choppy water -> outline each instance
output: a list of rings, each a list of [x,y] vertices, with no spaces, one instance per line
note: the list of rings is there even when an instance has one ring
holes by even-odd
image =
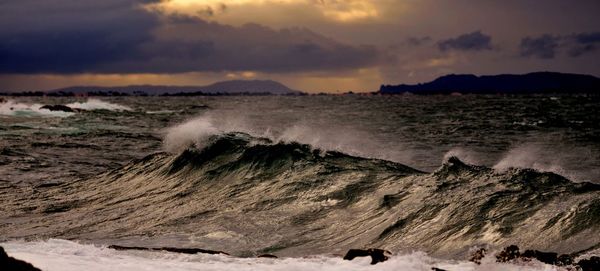
[[[136,97],[103,99],[11,98],[0,106],[0,236],[4,246],[28,259],[54,257],[56,245],[70,261],[91,261],[88,257],[116,257],[126,262],[131,257],[160,269],[175,261],[178,269],[228,269],[251,262],[251,269],[310,269],[347,264],[346,270],[360,269],[361,264],[341,263],[331,257],[356,247],[383,247],[399,254],[389,267],[424,271],[437,263],[455,270],[506,270],[491,261],[486,269],[468,263],[434,259],[464,260],[472,247],[498,248],[510,244],[565,253],[597,249],[600,244],[600,132],[600,97],[410,96],[334,96],[270,97],[204,97],[190,98]],[[184,257],[161,254],[169,260],[153,261],[144,255],[113,252],[100,246],[107,244],[194,247],[227,251],[236,256],[251,257],[265,252],[293,258],[275,262],[229,258]],[[38,108],[43,104],[64,104],[87,111],[76,113],[52,112]],[[70,249],[86,251],[81,258],[71,255]],[[307,260],[295,258],[309,255],[323,255]],[[549,266],[526,266],[539,271]],[[71,243],[54,239],[74,240],[83,244]]]

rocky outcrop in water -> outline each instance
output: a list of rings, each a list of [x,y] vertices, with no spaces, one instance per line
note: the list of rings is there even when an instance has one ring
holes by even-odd
[[[31,264],[21,260],[16,259],[7,255],[7,254],[1,246],[0,249],[0,270],[17,271],[39,271],[41,270],[35,267]]]
[[[350,249],[343,258],[345,260],[352,260],[357,257],[366,257],[370,256],[372,260],[370,264],[374,265],[378,263],[387,261],[391,252],[381,249],[376,249],[370,248],[372,249]]]
[[[72,108],[64,105],[45,105],[39,108],[41,109],[45,109],[51,111],[70,112],[78,112],[82,110]]]
[[[481,265],[481,261],[486,255],[487,251],[485,248],[481,248],[479,249],[478,249],[472,253],[470,258],[469,261],[473,262],[479,265],[480,263]]]
[[[521,253],[517,245],[511,245],[502,250],[501,252],[496,255],[497,262],[508,262],[520,259],[520,260],[529,261],[534,259],[547,264],[558,266],[572,266],[574,265],[580,268],[579,270],[587,271],[600,270],[600,257],[594,256],[588,259],[582,259],[575,263],[574,259],[574,255],[565,254],[559,255],[554,252],[544,252],[536,250],[527,250]]]
[[[595,271],[600,270],[600,257],[595,256],[588,259],[584,259],[579,261],[577,264],[582,270],[583,271]]]

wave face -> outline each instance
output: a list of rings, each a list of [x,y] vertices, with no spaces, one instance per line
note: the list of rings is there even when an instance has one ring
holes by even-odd
[[[327,253],[343,253],[350,247],[379,247],[398,252],[420,250],[437,257],[463,257],[473,246],[487,246],[493,248],[514,244],[527,248],[568,253],[598,248],[600,240],[600,185],[589,183],[575,183],[556,174],[524,169],[511,169],[500,171],[485,167],[468,165],[454,157],[449,157],[442,167],[432,173],[425,173],[401,164],[382,160],[362,158],[332,151],[323,151],[306,144],[277,142],[243,133],[232,132],[208,137],[202,147],[190,147],[176,154],[157,153],[90,180],[40,188],[21,199],[7,200],[3,210],[8,212],[8,219],[0,229],[5,239],[41,237],[86,240],[115,244],[156,245],[193,246],[229,252],[237,256],[251,256],[263,253],[291,256]],[[15,191],[4,195],[21,195],[18,187],[11,187]],[[34,214],[24,217],[18,215],[25,210]]]

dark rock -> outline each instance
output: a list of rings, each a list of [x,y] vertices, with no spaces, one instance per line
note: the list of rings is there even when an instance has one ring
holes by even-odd
[[[583,271],[596,271],[600,270],[600,257],[594,256],[589,259],[584,259],[579,261],[577,264],[581,269]]]
[[[278,258],[277,256],[270,254],[263,254],[256,257],[260,258]]]
[[[376,264],[380,262],[383,262],[389,259],[389,256],[385,254],[392,254],[389,251],[381,249],[376,249],[370,248],[372,249],[350,249],[343,258],[345,260],[352,260],[357,257],[365,257],[370,256],[372,259],[371,263],[372,265]]]
[[[230,254],[220,251],[216,251],[203,249],[193,248],[185,248],[163,247],[158,248],[138,247],[134,247],[124,246],[112,245],[108,248],[118,250],[130,250],[153,251],[164,251],[177,253],[188,254],[198,254],[198,253],[215,255],[216,254],[221,254],[228,255]]]
[[[447,271],[447,270],[434,267],[432,267],[431,270],[434,271]]]
[[[531,258],[536,259],[539,261],[547,264],[556,265],[558,256],[557,253],[549,252],[543,252],[536,250],[526,250],[525,252],[521,254],[521,258]]]
[[[561,254],[557,259],[556,265],[561,266],[565,266],[572,265],[574,262],[574,260],[572,256],[567,254]]]
[[[536,250],[527,250],[521,254],[519,251],[519,247],[512,245],[507,247],[498,254],[496,256],[497,262],[508,262],[517,259],[521,259],[525,261],[535,259],[543,263],[558,266],[579,266],[577,270],[586,271],[600,271],[600,257],[594,256],[588,259],[582,259],[574,265],[574,258],[576,254],[571,255],[567,254],[558,255],[557,253],[551,252],[544,252]]]
[[[7,100],[1,97],[0,98],[0,103],[4,103],[8,101]]]
[[[76,112],[74,109],[64,105],[45,105],[39,108],[41,109],[45,109],[50,111],[54,111],[71,112]]]
[[[516,259],[520,257],[520,252],[518,246],[514,245],[510,245],[503,250],[498,254],[496,256],[497,262],[507,262]]]
[[[481,261],[485,256],[487,252],[488,251],[484,248],[481,248],[475,251],[474,251],[469,260],[470,261],[475,263],[479,265],[481,264]]]
[[[8,256],[2,247],[0,247],[0,269],[2,270],[15,271],[39,271],[41,270],[35,267],[31,264]]]

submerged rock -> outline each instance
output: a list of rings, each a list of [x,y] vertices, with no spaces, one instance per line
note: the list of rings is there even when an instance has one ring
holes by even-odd
[[[372,249],[350,249],[343,258],[345,260],[352,260],[357,257],[365,257],[370,256],[372,260],[370,264],[374,265],[381,262],[387,261],[389,258],[388,254],[392,254],[389,251],[381,249],[376,249],[370,248]]]
[[[17,271],[39,271],[41,270],[35,267],[31,264],[27,262],[13,258],[8,256],[2,247],[0,247],[0,269],[2,270]]]

